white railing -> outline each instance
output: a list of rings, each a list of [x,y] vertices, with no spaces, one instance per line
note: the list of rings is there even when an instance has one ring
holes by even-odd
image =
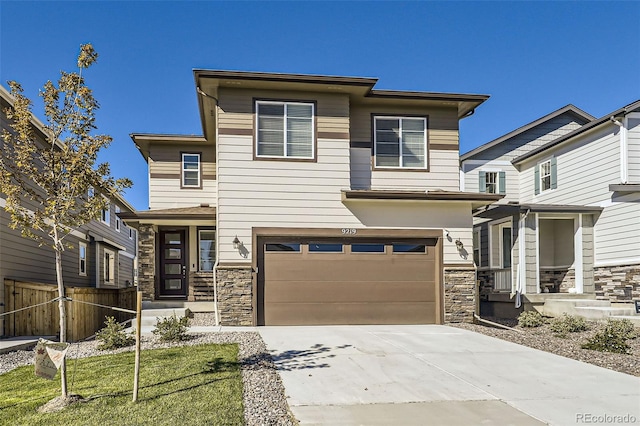
[[[494,291],[511,291],[512,287],[512,282],[511,269],[505,269],[499,270],[494,271]]]

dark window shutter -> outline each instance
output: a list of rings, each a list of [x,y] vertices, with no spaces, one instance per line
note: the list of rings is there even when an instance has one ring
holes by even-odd
[[[485,193],[486,191],[486,172],[482,171],[480,171],[479,174],[479,192],[481,193]]]
[[[540,170],[539,165],[536,165],[535,168],[534,178],[535,182],[534,185],[535,191],[534,189],[535,195],[538,195],[540,192]]]
[[[557,187],[557,159],[556,157],[552,157],[550,161],[551,167],[551,189],[556,189]]]
[[[500,171],[499,174],[499,184],[498,188],[499,190],[499,194],[506,194],[506,175],[504,171]]]

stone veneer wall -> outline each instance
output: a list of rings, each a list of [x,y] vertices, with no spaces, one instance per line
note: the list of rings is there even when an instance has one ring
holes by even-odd
[[[630,301],[636,299],[640,299],[640,265],[626,265],[622,266],[598,267],[594,268],[594,275],[596,299],[615,301]]]
[[[155,300],[155,245],[156,233],[153,225],[140,224],[138,230],[138,287],[142,294],[144,300]]]
[[[540,279],[541,291],[546,287],[549,288],[549,292],[564,293],[569,293],[569,288],[575,288],[575,269],[546,269],[540,268]]]
[[[198,271],[198,272],[193,271],[189,273],[189,278],[188,301],[214,301],[214,285],[213,274],[211,271],[203,272]]]
[[[217,270],[217,283],[218,306],[221,325],[226,325],[249,326],[253,325],[252,300],[252,270],[251,266],[228,266],[220,265]]]
[[[444,273],[444,323],[473,322],[473,315],[476,309],[476,289],[475,281],[476,273],[475,269],[447,269],[445,266]]]
[[[489,270],[477,270],[477,279],[479,282],[479,296],[481,300],[486,300],[489,294],[493,292],[495,284],[494,283],[494,273]]]

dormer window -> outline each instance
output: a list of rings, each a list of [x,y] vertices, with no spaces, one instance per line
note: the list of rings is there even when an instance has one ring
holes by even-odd
[[[315,142],[314,125],[315,103],[299,102],[256,101],[256,115],[257,119],[256,130],[256,158],[265,158],[304,159],[310,160],[314,159],[314,146]]]
[[[404,117],[376,116],[374,120],[374,145],[375,167],[379,168],[428,169],[427,150],[427,117]]]

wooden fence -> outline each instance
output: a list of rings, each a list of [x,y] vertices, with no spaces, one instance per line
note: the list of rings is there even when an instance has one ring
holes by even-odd
[[[4,316],[4,336],[55,336],[59,334],[59,317],[58,302],[45,303],[57,297],[57,286],[48,284],[5,280],[5,312],[11,311],[43,303],[42,305],[12,314]],[[72,302],[66,302],[67,322],[67,340],[73,342],[90,336],[103,327],[106,316],[113,316],[120,322],[133,318],[135,315],[86,304],[80,302],[86,302],[113,307],[135,310],[136,302],[136,288],[116,289],[103,289],[83,287],[65,287],[66,297],[72,298]]]

